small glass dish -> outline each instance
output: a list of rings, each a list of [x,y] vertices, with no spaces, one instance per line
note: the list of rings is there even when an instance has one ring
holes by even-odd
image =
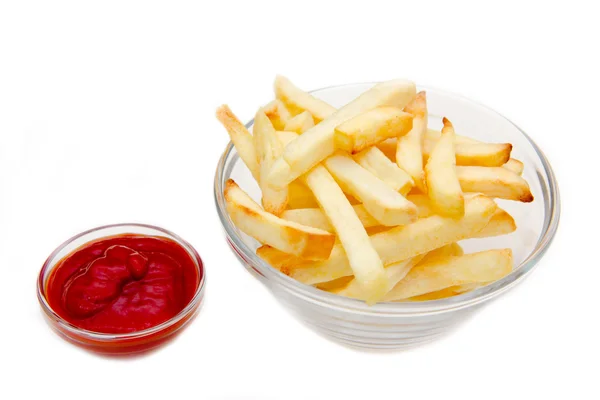
[[[441,117],[446,116],[452,121],[459,134],[487,142],[506,142],[514,144],[512,156],[524,162],[525,168],[523,175],[530,185],[535,201],[528,204],[498,200],[499,205],[512,214],[519,228],[513,234],[498,237],[461,241],[466,253],[493,248],[512,248],[516,267],[508,276],[486,286],[464,294],[444,299],[420,302],[379,303],[369,307],[362,301],[335,295],[298,282],[274,269],[254,253],[259,243],[236,228],[227,214],[223,193],[224,183],[231,177],[256,200],[260,199],[259,188],[238,155],[232,143],[228,144],[218,164],[214,184],[216,207],[229,244],[246,269],[266,285],[283,305],[310,327],[329,338],[353,347],[372,349],[398,349],[415,346],[435,339],[452,329],[481,306],[509,290],[524,279],[540,261],[555,235],[558,226],[560,211],[559,191],[552,168],[543,153],[527,134],[506,118],[491,109],[463,97],[431,88],[418,88],[427,91],[430,128],[441,129]],[[355,98],[374,84],[366,83],[331,87],[315,91],[311,93],[336,107],[340,107]],[[253,126],[251,120],[246,127]]]
[[[95,228],[79,234],[73,237],[62,244],[48,257],[39,274],[37,285],[37,293],[39,302],[46,318],[52,328],[60,335],[69,341],[91,351],[105,354],[126,355],[148,351],[164,343],[172,338],[194,318],[198,311],[203,299],[206,279],[205,269],[201,258],[191,245],[175,234],[159,227],[132,223],[109,225]],[[66,321],[50,307],[46,294],[47,284],[53,270],[59,261],[84,244],[103,238],[123,234],[134,234],[164,237],[174,241],[187,251],[197,268],[199,279],[198,286],[191,300],[184,309],[172,318],[160,324],[150,328],[131,333],[114,334],[94,332],[80,328]]]

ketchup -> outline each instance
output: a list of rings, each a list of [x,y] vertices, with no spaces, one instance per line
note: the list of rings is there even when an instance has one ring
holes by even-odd
[[[198,266],[188,252],[178,243],[166,237],[124,234],[99,239],[81,246],[58,262],[48,280],[46,291],[49,305],[60,317],[79,328],[100,333],[129,333],[147,329],[160,324],[172,318],[185,308],[193,298],[201,279]]]

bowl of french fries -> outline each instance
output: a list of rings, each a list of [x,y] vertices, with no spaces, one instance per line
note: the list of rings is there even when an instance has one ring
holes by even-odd
[[[310,92],[303,91],[283,76],[275,77],[275,99],[259,108],[253,120],[244,125],[226,104],[217,109],[217,116],[231,140],[218,164],[215,180],[215,202],[229,244],[243,265],[272,291],[276,298],[310,327],[329,338],[357,348],[396,349],[419,345],[443,335],[485,304],[516,285],[536,266],[555,236],[560,214],[559,194],[553,171],[542,151],[521,129],[495,111],[463,97],[431,88],[423,88],[408,80],[338,86]]]

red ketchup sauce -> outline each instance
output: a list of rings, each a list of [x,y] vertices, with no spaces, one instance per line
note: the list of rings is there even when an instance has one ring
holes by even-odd
[[[83,245],[59,261],[49,277],[46,289],[47,297],[50,306],[60,317],[79,328],[100,333],[128,333],[140,331],[160,324],[175,316],[187,306],[192,299],[199,285],[201,277],[195,262],[186,250],[178,243],[166,237],[125,234],[100,239]]]

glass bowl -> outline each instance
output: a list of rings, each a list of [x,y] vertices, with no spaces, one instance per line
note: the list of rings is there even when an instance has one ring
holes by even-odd
[[[159,227],[139,224],[117,224],[98,227],[76,235],[62,244],[48,257],[41,270],[38,278],[37,289],[38,299],[45,316],[51,327],[60,335],[69,341],[91,351],[105,354],[120,355],[126,355],[148,351],[166,342],[179,332],[195,317],[203,300],[206,278],[205,268],[200,257],[191,245],[177,235]],[[173,240],[185,249],[195,263],[199,278],[199,282],[193,297],[184,309],[170,319],[153,327],[135,332],[122,334],[100,333],[86,330],[78,327],[66,321],[51,308],[46,296],[47,283],[52,271],[60,260],[84,244],[103,238],[122,234],[135,234],[164,237]]]
[[[495,248],[512,248],[516,267],[509,275],[489,285],[461,295],[433,301],[381,303],[371,306],[361,301],[332,294],[298,282],[274,269],[254,253],[259,243],[236,228],[227,213],[223,195],[224,183],[231,177],[256,200],[260,200],[260,190],[230,141],[217,166],[214,187],[216,207],[229,244],[243,265],[271,290],[276,299],[308,326],[331,339],[353,347],[372,349],[398,349],[415,346],[435,339],[454,328],[484,304],[504,293],[520,282],[533,270],[547,250],[556,233],[560,212],[559,192],[552,168],[541,150],[521,129],[497,112],[461,96],[430,88],[418,88],[427,91],[429,127],[441,129],[441,117],[447,116],[460,134],[487,142],[508,142],[513,144],[512,157],[523,161],[525,166],[523,176],[529,183],[535,199],[533,203],[526,204],[498,199],[499,204],[515,218],[518,229],[509,235],[482,239],[472,239],[460,242],[466,252]],[[341,107],[374,85],[365,83],[332,87],[316,90],[312,94],[336,107]],[[253,126],[251,120],[246,127]]]

